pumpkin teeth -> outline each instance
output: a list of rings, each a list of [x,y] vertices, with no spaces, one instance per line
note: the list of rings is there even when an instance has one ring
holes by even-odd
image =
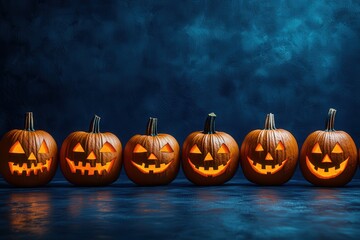
[[[247,156],[248,162],[249,162],[251,167],[257,172],[261,174],[273,174],[277,172],[283,168],[288,159],[286,159],[280,163],[275,165],[268,165],[257,163],[248,157]]]
[[[17,175],[22,175],[24,171],[26,174],[26,176],[30,176],[32,172],[35,175],[37,175],[39,171],[42,172],[46,171],[50,171],[51,164],[52,162],[52,158],[49,159],[45,161],[47,162],[45,164],[41,163],[36,163],[38,164],[32,163],[28,167],[28,163],[23,163],[22,165],[14,163],[15,162],[8,162],[9,167],[11,174],[13,174],[17,173]]]
[[[169,167],[173,160],[172,160],[168,163],[162,163],[158,166],[154,164],[149,164],[141,163],[143,164],[138,164],[132,161],[131,162],[134,166],[142,172],[142,173],[147,174],[151,173],[152,174],[157,174],[163,172]]]
[[[311,173],[317,177],[321,179],[325,179],[334,178],[341,174],[346,168],[348,163],[349,157],[340,164],[340,165],[329,168],[325,168],[317,167],[311,163],[308,157],[306,155],[306,164]]]
[[[223,164],[219,166],[218,165],[216,170],[214,167],[210,167],[207,169],[204,167],[196,167],[195,164],[194,165],[188,157],[188,161],[193,170],[197,173],[203,176],[208,177],[215,177],[220,175],[224,173],[229,165],[231,161],[229,159],[226,164]]]
[[[111,171],[112,168],[115,161],[114,160],[116,159],[112,159],[109,163],[108,161],[105,165],[103,165],[100,163],[96,163],[96,164],[93,168],[90,163],[91,162],[78,162],[77,164],[73,161],[68,158],[66,158],[66,160],[70,169],[71,172],[73,173],[80,172],[81,175],[86,175],[90,176],[95,175],[95,173],[96,171],[98,175],[102,175]]]

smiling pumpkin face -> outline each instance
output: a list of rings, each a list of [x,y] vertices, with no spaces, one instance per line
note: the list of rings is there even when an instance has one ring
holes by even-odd
[[[350,135],[343,131],[334,131],[334,122],[336,110],[334,109],[329,109],[328,119],[325,131],[315,131],[309,135],[303,144],[300,156],[300,165],[302,173],[307,180],[315,185],[322,186],[342,186],[349,182],[355,174],[357,166],[357,149],[355,144]]]
[[[215,113],[210,113],[205,123],[204,131],[193,132],[184,141],[182,153],[182,164],[186,177],[195,184],[200,185],[219,185],[224,183],[232,178],[236,172],[238,165],[239,150],[236,141],[227,133],[215,131]]]
[[[298,146],[296,140],[290,132],[282,129],[276,129],[275,124],[274,115],[271,113],[266,116],[265,127],[263,130],[252,130],[245,138],[241,147],[241,164],[245,177],[252,182],[261,185],[280,185],[286,183],[293,175],[295,171],[298,158]]]
[[[120,140],[113,134],[108,132],[104,133],[100,132],[99,127],[100,117],[95,116],[90,126],[90,132],[85,132],[79,131],[71,133],[63,142],[60,153],[60,164],[63,174],[67,180],[75,185],[86,186],[98,186],[107,185],[115,181],[119,176],[121,165],[121,156],[122,148]]]
[[[126,145],[124,153],[124,166],[126,173],[130,180],[139,185],[166,185],[175,179],[179,170],[180,163],[179,158],[179,146],[175,138],[168,134],[158,133],[157,130],[157,118],[150,118],[147,125],[146,135],[136,135],[131,138]]]
[[[14,186],[25,187],[32,187],[44,185],[50,181],[55,174],[57,166],[57,146],[55,140],[47,132],[40,130],[34,130],[33,123],[33,114],[30,112],[26,114],[25,126],[25,130],[12,130],[6,134],[4,136],[0,144],[0,152],[1,158],[0,165],[1,172],[5,180]]]

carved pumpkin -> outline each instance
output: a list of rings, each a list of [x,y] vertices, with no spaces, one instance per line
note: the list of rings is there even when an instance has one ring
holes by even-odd
[[[70,134],[63,142],[60,153],[60,164],[61,170],[66,179],[74,185],[87,186],[100,186],[107,185],[118,179],[121,168],[121,162],[122,146],[120,140],[113,134],[109,132],[101,133],[99,125],[101,118],[95,115],[91,123],[89,132],[78,131]]]
[[[251,182],[262,185],[280,185],[287,182],[293,175],[295,171],[298,158],[298,148],[297,141],[291,133],[283,129],[276,129],[275,125],[274,114],[271,113],[266,116],[265,127],[262,131],[260,129],[251,131],[245,138],[241,147],[241,160],[240,160],[243,172],[246,178]]]
[[[33,187],[45,185],[53,178],[56,172],[57,164],[57,146],[55,141],[49,133],[41,130],[34,130],[33,112],[27,112],[25,120],[25,126],[24,130],[12,130],[4,135],[0,143],[0,166],[1,174],[7,182],[15,186],[22,187]]]
[[[311,183],[318,186],[342,186],[348,183],[353,177],[357,168],[357,149],[355,144],[350,135],[343,131],[336,131],[334,128],[334,123],[336,110],[331,108],[329,109],[325,132],[319,130],[312,133],[308,136],[303,144],[300,155],[300,165],[303,176]]]
[[[126,145],[124,152],[124,166],[126,173],[130,180],[139,185],[164,185],[169,183],[175,179],[178,173],[180,167],[179,152],[179,145],[175,138],[169,134],[157,133],[157,118],[150,118],[147,125],[146,135],[136,135],[131,138]]]
[[[210,113],[207,118],[205,124],[204,131],[197,131],[190,134],[184,142],[182,150],[182,164],[185,175],[192,183],[199,185],[220,185],[231,179],[235,174],[239,164],[239,149],[235,140],[228,133],[215,131],[215,120],[216,116],[214,113]]]

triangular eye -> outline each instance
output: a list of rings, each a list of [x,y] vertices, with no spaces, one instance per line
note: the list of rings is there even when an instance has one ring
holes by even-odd
[[[15,142],[9,150],[9,154],[10,153],[22,154],[25,153],[24,150],[21,145],[19,141]]]
[[[196,144],[190,149],[190,153],[201,154],[202,153]]]
[[[102,147],[100,150],[100,152],[116,152],[115,148],[108,142],[106,142]]]
[[[261,144],[259,142],[255,149],[255,151],[264,151],[264,150]]]
[[[49,150],[47,145],[45,141],[44,139],[38,151],[38,153],[49,153]]]
[[[84,152],[84,150],[80,143],[77,143],[75,147],[73,149],[74,152]]]
[[[168,142],[167,144],[163,146],[160,150],[160,152],[172,153],[173,151],[173,150],[169,144]]]
[[[336,144],[333,149],[332,152],[333,153],[343,153],[343,151],[340,145],[338,144],[340,143],[336,143]]]
[[[282,142],[280,140],[275,150],[284,150],[285,148]]]
[[[134,149],[133,152],[134,153],[143,153],[148,151],[142,146],[143,145],[138,144],[137,144]]]
[[[225,144],[222,144],[217,153],[221,154],[224,153],[229,153],[230,152],[228,148]]]
[[[312,153],[316,153],[321,154],[322,153],[321,149],[319,145],[319,143],[316,143],[313,148],[312,151]]]

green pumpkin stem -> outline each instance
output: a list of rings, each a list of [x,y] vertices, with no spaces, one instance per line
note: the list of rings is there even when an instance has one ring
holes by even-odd
[[[265,122],[265,130],[276,130],[275,123],[274,114],[270,113],[268,114],[267,114]]]
[[[34,126],[33,113],[31,112],[27,112],[25,115],[25,126],[24,130],[27,131],[35,131]]]
[[[148,122],[147,124],[146,135],[151,136],[156,136],[158,135],[157,124],[158,119],[156,118],[154,118],[150,117]]]
[[[203,133],[208,134],[212,134],[216,133],[215,128],[215,122],[216,114],[214,113],[209,113],[207,117],[205,122],[204,129]]]
[[[328,116],[326,122],[326,127],[325,131],[335,131],[334,126],[335,117],[336,113],[336,109],[330,108],[328,114]]]
[[[100,119],[102,118],[98,117],[100,116],[94,115],[94,117],[91,122],[90,124],[89,131],[91,133],[100,133]]]

